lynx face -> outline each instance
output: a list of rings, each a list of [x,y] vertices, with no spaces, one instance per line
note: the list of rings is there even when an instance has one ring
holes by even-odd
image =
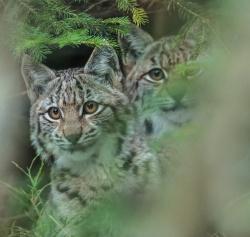
[[[108,47],[103,49],[96,49],[84,69],[71,69],[59,71],[53,71],[44,65],[34,63],[29,56],[24,56],[22,63],[22,73],[25,80],[29,96],[32,104],[30,122],[31,124],[32,140],[39,153],[41,153],[46,158],[55,152],[60,152],[67,151],[72,152],[84,149],[97,141],[97,140],[104,131],[108,131],[113,124],[115,113],[123,108],[126,103],[127,99],[120,91],[121,74],[119,68],[118,60],[114,51]]]
[[[159,108],[158,113],[155,117],[157,123],[164,123],[168,120],[173,123],[180,124],[180,125],[190,118],[186,112],[186,108],[192,102],[189,98],[188,91],[189,81],[182,78],[173,78],[169,75],[172,69],[178,64],[184,63],[196,56],[193,49],[195,44],[192,41],[186,40],[177,43],[174,38],[163,38],[155,42],[150,35],[142,30],[134,26],[132,26],[129,34],[124,37],[119,39],[122,55],[123,70],[126,77],[124,83],[125,91],[129,98],[131,103],[135,102],[143,105],[146,101],[155,100],[159,102],[155,105]],[[154,115],[150,117],[153,119]]]

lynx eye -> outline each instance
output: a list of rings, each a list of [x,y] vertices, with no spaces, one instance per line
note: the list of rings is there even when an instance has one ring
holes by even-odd
[[[61,118],[61,113],[59,108],[55,107],[51,107],[50,109],[49,107],[48,114],[52,119],[57,120]]]
[[[84,110],[86,114],[91,114],[95,113],[98,109],[99,106],[96,102],[92,101],[88,101],[90,102],[86,102],[84,105]]]
[[[149,71],[148,75],[150,76],[152,80],[157,81],[159,81],[164,80],[165,76],[163,71],[160,69],[158,68],[154,68],[156,69],[151,69],[153,70]]]

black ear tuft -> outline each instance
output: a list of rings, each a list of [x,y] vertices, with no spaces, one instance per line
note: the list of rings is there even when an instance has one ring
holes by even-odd
[[[122,62],[124,67],[125,73],[128,73],[132,67],[136,62],[136,61],[143,53],[145,49],[149,44],[153,43],[153,38],[146,32],[138,27],[134,25],[131,25],[129,33],[126,35],[118,38],[118,39],[122,54]]]
[[[53,71],[43,64],[35,63],[30,56],[26,55],[24,55],[22,59],[21,68],[21,72],[27,88],[29,98],[30,98],[31,102],[34,102],[44,91],[49,81],[50,81],[56,77]]]
[[[122,77],[121,68],[120,70],[119,60],[117,55],[114,49],[110,47],[101,47],[99,48],[95,48],[92,53],[87,63],[84,68],[84,72],[88,74],[99,76],[99,82],[111,85],[112,86],[116,86],[121,83]]]

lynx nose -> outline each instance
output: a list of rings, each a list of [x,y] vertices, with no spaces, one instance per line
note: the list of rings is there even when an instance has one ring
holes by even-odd
[[[67,134],[66,139],[73,144],[76,144],[79,140],[81,136],[80,132],[79,134],[74,134],[68,135]]]
[[[177,81],[173,83],[172,82],[172,86],[171,84],[170,87],[168,91],[169,95],[174,99],[176,103],[181,103],[182,100],[186,93],[187,86],[185,82],[181,81]]]

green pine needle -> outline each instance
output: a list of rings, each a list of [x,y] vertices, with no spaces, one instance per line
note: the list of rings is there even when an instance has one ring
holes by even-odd
[[[145,11],[143,10],[145,9],[139,8],[133,8],[132,12],[133,16],[132,15],[133,21],[134,23],[139,26],[149,22],[148,16],[147,15]]]
[[[79,12],[71,8],[70,4],[66,4],[64,0],[43,0],[39,1],[33,0],[10,0],[5,7],[6,14],[3,18],[9,29],[9,36],[10,40],[8,44],[14,51],[15,55],[19,56],[26,52],[33,57],[33,59],[39,62],[43,61],[53,50],[67,46],[78,47],[76,46],[85,45],[93,47],[98,47],[106,45],[117,47],[116,34],[124,35],[128,31],[130,22],[128,17],[118,17],[103,19],[93,17],[84,12]],[[143,24],[146,18],[143,9],[136,8],[134,12],[133,18],[138,25]],[[127,4],[126,9],[134,9],[136,2],[130,0],[125,3],[127,1],[122,0],[118,0],[117,3],[120,8],[125,10],[125,5]],[[87,1],[75,0],[74,2],[83,4],[87,3]]]

